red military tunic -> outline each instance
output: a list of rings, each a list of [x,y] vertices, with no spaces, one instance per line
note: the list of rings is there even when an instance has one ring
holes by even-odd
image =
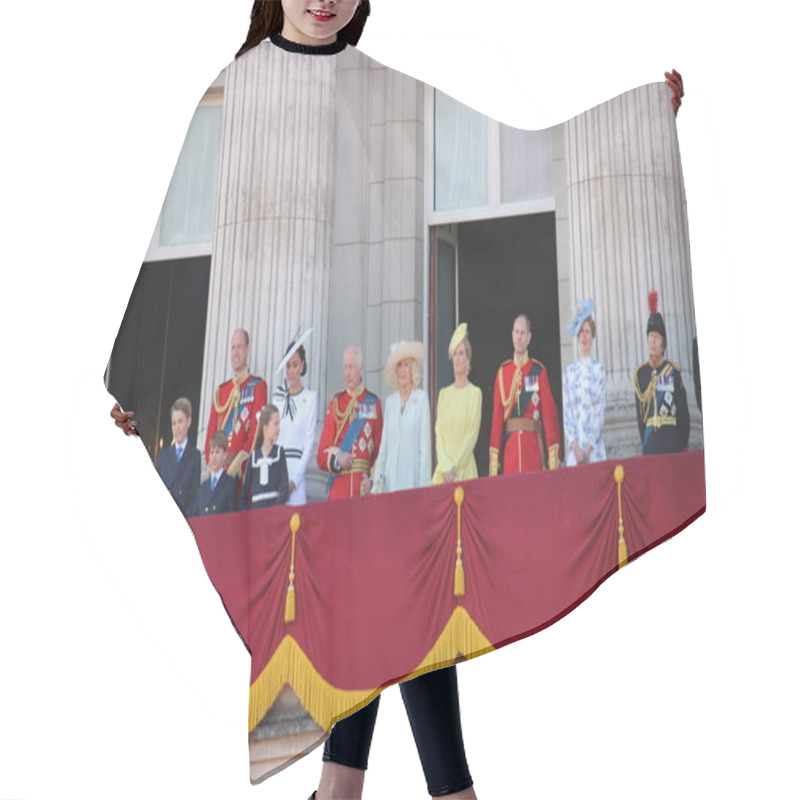
[[[268,390],[267,384],[263,379],[244,370],[242,374],[219,385],[215,391],[209,418],[205,446],[205,457],[208,462],[210,439],[218,429],[226,434],[228,441],[227,459],[229,463],[228,473],[234,477],[242,477],[248,456],[252,451],[257,431],[257,416],[267,402]]]
[[[360,496],[362,483],[365,475],[371,475],[379,450],[382,431],[382,412],[380,400],[362,386],[352,392],[344,390],[336,394],[328,407],[318,449],[317,460],[319,467],[330,474],[329,499]],[[350,470],[338,469],[335,456],[341,451],[352,453],[355,459]],[[350,431],[351,424],[357,426]]]
[[[497,372],[494,389],[492,423],[490,438],[490,475],[497,475],[501,449],[503,453],[503,474],[557,468],[559,460],[560,430],[557,410],[545,368],[539,361],[526,357],[524,361],[508,360],[501,365]]]

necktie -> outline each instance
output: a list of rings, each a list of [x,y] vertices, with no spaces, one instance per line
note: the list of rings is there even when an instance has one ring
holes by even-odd
[[[177,461],[180,462],[183,452],[184,448],[182,447],[177,447],[176,449]]]
[[[211,480],[211,491],[213,492],[217,483],[218,478],[217,477],[212,475]]]

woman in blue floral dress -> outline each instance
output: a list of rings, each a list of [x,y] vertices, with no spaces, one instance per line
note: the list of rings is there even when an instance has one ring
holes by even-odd
[[[592,316],[595,305],[592,299],[578,303],[575,317],[571,326],[572,334],[578,338],[579,350],[579,359],[565,368],[563,379],[563,409],[566,452],[566,465],[571,466],[605,460],[606,454],[602,436],[605,404],[605,368],[591,354],[592,346],[596,336],[596,326]]]

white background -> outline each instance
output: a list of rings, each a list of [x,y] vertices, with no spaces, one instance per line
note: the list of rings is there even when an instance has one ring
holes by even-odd
[[[377,0],[362,45],[368,55],[433,84],[504,122],[539,129],[679,68],[688,92],[678,122],[688,203],[705,417],[708,513],[691,527],[610,580],[580,608],[544,633],[459,668],[464,726],[470,763],[480,798],[781,798],[798,796],[797,522],[797,250],[797,96],[788,56],[795,28],[779,3],[690,3]],[[41,1],[5,4],[2,14],[3,101],[2,148],[2,532],[0,540],[0,798],[255,798],[304,799],[317,784],[319,752],[255,788],[249,785],[246,729],[249,661],[204,571],[191,535],[154,473],[142,446],[113,428],[101,378],[195,104],[241,43],[247,28],[251,0],[139,0],[135,3]],[[398,691],[385,692],[364,798],[425,798],[425,787]]]

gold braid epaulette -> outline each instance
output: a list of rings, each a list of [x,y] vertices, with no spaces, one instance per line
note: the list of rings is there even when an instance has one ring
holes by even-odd
[[[531,357],[527,357],[525,361],[521,363],[509,359],[502,363],[498,371],[500,388],[501,402],[504,410],[503,421],[508,421],[513,406],[517,399],[522,380],[522,367],[529,363],[534,364],[538,364],[543,371],[545,369],[543,363]],[[515,363],[515,371],[511,386],[509,395],[506,397],[504,384],[502,378],[502,371],[504,366],[509,363]]]
[[[507,421],[517,397],[522,378],[521,373],[521,366],[509,359],[501,364],[498,370],[498,379],[500,390],[501,403],[504,411],[503,416],[504,421]],[[506,396],[503,377],[503,367],[509,363],[515,363],[515,370],[511,385],[509,394]]]
[[[639,382],[639,373],[642,368],[646,366],[652,366],[647,362],[643,362],[635,371],[633,375],[633,383],[636,395],[640,405],[640,411],[642,420],[647,420],[648,412],[655,394],[655,381],[652,375],[646,389],[642,392]]]
[[[233,386],[224,405],[220,405],[219,400],[219,390],[224,384],[217,386],[215,390],[213,399],[214,409],[218,415],[218,428],[223,427],[225,421],[234,405],[238,405],[241,395],[241,387],[251,376],[248,370],[244,370],[241,376],[232,378]]]
[[[633,378],[633,382],[637,398],[640,402],[641,416],[644,421],[649,417],[649,410],[655,398],[657,378],[659,374],[664,376],[668,376],[676,369],[674,364],[665,358],[658,366],[665,363],[666,365],[660,374],[657,367],[653,368],[649,361],[641,363],[634,373]],[[644,366],[649,366],[652,371],[651,377],[647,387],[644,391],[641,390],[638,378],[639,372]],[[657,409],[653,407],[653,415]]]
[[[338,398],[348,390],[334,394],[332,405],[334,420],[336,428],[333,442],[334,446],[338,445],[342,433],[346,423],[352,421],[353,412],[358,404],[357,399],[363,389],[351,397],[350,401],[344,411],[339,411],[338,404]]]

